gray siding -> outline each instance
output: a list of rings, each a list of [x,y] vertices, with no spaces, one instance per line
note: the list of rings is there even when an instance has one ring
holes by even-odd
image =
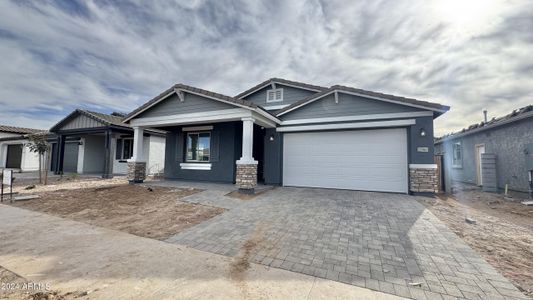
[[[341,93],[338,93],[339,103],[335,103],[335,99],[333,94],[325,97],[281,116],[282,120],[291,120],[313,118],[348,116],[390,113],[397,113],[422,111],[422,109],[375,100]]]
[[[409,164],[434,164],[434,140],[433,117],[417,117],[416,120],[416,124],[409,127],[408,129],[409,151]],[[428,147],[428,152],[419,152],[418,149],[420,147]],[[425,130],[426,134],[424,137],[420,136],[420,132],[421,128]]]
[[[265,153],[264,154],[264,178],[265,184],[272,185],[282,185],[282,155],[283,135],[272,128],[268,128],[270,129],[266,129],[264,144]],[[270,136],[274,137],[274,141],[270,141]]]
[[[230,122],[226,123],[219,123],[213,124],[214,128],[211,132],[211,158],[212,170],[181,170],[180,163],[184,162],[185,142],[185,134],[180,127],[167,128],[169,131],[166,138],[165,163],[165,177],[169,179],[175,179],[222,182],[233,183],[235,179],[236,160],[240,159],[241,145],[242,125],[238,122]]]
[[[227,109],[237,108],[237,106],[225,103],[215,100],[184,92],[185,101],[181,102],[176,94],[170,96],[141,114],[136,118],[147,117],[154,117],[171,115],[203,112]]]
[[[60,128],[57,130],[83,129],[88,128],[94,128],[106,126],[106,125],[102,123],[84,115],[79,114],[78,116],[71,120],[66,123]]]
[[[498,188],[503,189],[505,184],[509,184],[509,188],[519,191],[527,192],[529,188],[527,171],[525,165],[525,156],[523,151],[528,143],[533,143],[533,118],[516,122],[451,140],[446,141],[442,145],[438,145],[437,154],[444,153],[445,163],[450,172],[452,180],[476,184],[475,145],[480,144],[485,144],[485,152],[495,154],[497,163],[496,170],[498,181]],[[458,168],[452,167],[452,144],[456,141],[461,141],[462,145],[463,158],[462,167]]]
[[[105,149],[105,136],[88,135],[85,136],[84,147],[83,173],[102,173],[104,169]]]
[[[283,92],[284,96],[283,101],[275,102],[266,102],[267,90],[271,89],[271,86],[266,87],[242,99],[251,101],[258,105],[263,106],[272,106],[292,104],[293,103],[308,97],[316,93],[312,91],[302,89],[294,88],[277,84],[275,88],[283,88]]]

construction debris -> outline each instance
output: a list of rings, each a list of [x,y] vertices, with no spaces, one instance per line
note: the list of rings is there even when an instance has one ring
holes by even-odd
[[[525,201],[521,202],[521,203],[527,206],[532,206],[533,205],[533,201]]]
[[[420,287],[422,286],[422,282],[409,282],[408,285],[412,286],[416,286]]]
[[[467,223],[472,224],[476,224],[476,220],[473,219],[469,217],[466,217],[465,220]]]
[[[41,198],[40,197],[39,195],[22,195],[13,198],[14,201],[25,201],[29,200]]]

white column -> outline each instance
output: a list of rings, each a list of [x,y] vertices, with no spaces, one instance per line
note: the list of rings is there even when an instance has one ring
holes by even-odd
[[[135,162],[142,162],[144,161],[143,156],[143,145],[144,147],[143,140],[143,128],[141,127],[134,127],[133,149],[133,155],[130,161]]]
[[[257,164],[253,157],[253,135],[254,127],[253,129],[254,122],[254,118],[242,118],[243,125],[242,148],[242,157],[237,162],[237,164]]]

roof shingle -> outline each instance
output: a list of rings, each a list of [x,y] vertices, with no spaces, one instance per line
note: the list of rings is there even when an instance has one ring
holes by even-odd
[[[0,132],[5,132],[21,134],[29,134],[46,133],[47,131],[45,130],[28,128],[11,126],[7,125],[0,125]]]

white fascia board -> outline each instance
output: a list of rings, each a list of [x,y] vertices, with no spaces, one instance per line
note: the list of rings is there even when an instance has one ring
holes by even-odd
[[[294,85],[280,82],[276,81],[273,81],[274,84],[279,85],[281,85],[295,88],[300,89],[302,89],[315,92],[320,92],[321,90]],[[241,99],[242,99],[264,88],[271,85],[273,83],[272,82],[269,82],[255,89],[240,97],[238,98]]]
[[[262,107],[266,110],[275,110],[282,109],[290,105],[291,104],[284,104],[282,105],[278,105],[268,106],[264,106]]]
[[[276,117],[265,111],[260,108],[254,108],[253,111],[265,118],[275,123],[276,124],[281,124],[281,120]]]
[[[278,127],[275,131],[282,132],[288,132],[309,131],[332,130],[347,129],[370,128],[396,127],[404,126],[408,126],[416,124],[416,119],[404,119],[406,120],[383,121],[369,122],[347,123],[334,124],[312,125],[298,126]]]
[[[427,111],[423,111],[421,112],[414,112],[396,113],[376,114],[353,116],[332,117],[318,118],[313,118],[292,120],[282,121],[281,125],[290,125],[305,124],[320,123],[337,122],[356,121],[367,120],[390,119],[407,118],[428,116],[432,116],[434,113]]]
[[[437,164],[409,164],[409,168],[412,169],[437,169]]]
[[[275,128],[277,124],[277,123],[258,114],[259,113],[254,112],[254,113],[252,116],[255,121],[255,123],[261,126],[268,128]]]
[[[137,118],[130,121],[130,126],[149,127],[165,126],[178,125],[200,123],[219,122],[239,120],[243,118],[252,116],[252,111],[240,108],[233,109],[229,109],[194,113],[170,115],[168,116]]]

